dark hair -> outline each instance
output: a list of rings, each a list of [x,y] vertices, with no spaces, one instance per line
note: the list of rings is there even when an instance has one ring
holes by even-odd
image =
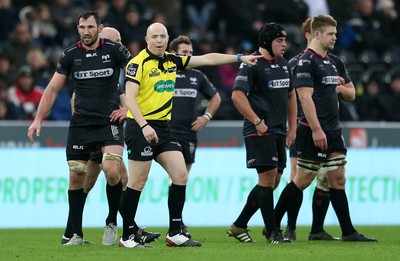
[[[169,46],[169,50],[172,51],[177,52],[178,50],[178,46],[183,43],[183,44],[192,45],[192,43],[189,37],[185,35],[179,35],[178,37],[172,40]]]
[[[97,26],[98,24],[98,27],[101,23],[101,20],[97,12],[98,11],[94,11],[89,10],[85,11],[84,11],[80,13],[77,20],[77,24],[79,25],[80,18],[81,19],[86,20],[90,17],[93,16],[95,18]]]

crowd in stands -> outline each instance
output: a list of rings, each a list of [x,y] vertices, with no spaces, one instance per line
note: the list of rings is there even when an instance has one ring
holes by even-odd
[[[76,17],[83,10],[90,9],[98,11],[105,26],[113,26],[121,32],[123,43],[135,55],[146,46],[144,39],[147,26],[154,22],[160,22],[167,26],[171,39],[181,34],[187,34],[193,41],[196,55],[215,51],[229,53],[251,53],[257,49],[257,32],[265,22],[276,22],[282,24],[288,32],[288,46],[285,58],[289,59],[305,48],[306,43],[301,30],[301,23],[308,17],[323,13],[331,14],[338,22],[338,40],[333,52],[341,57],[347,65],[351,78],[357,89],[357,97],[354,103],[340,102],[340,116],[342,121],[400,121],[400,82],[400,3],[393,0],[199,0],[24,0],[0,0],[0,16],[2,20],[0,24],[0,120],[30,120],[35,114],[43,89],[48,83],[63,49],[79,40],[76,31]],[[221,120],[236,120],[242,118],[234,107],[230,98],[232,86],[238,69],[238,64],[215,67],[205,67],[201,69],[219,90],[222,98],[222,105],[214,118]],[[69,120],[71,115],[70,100],[72,87],[67,83],[47,120]],[[200,112],[204,107],[200,100],[198,108]]]

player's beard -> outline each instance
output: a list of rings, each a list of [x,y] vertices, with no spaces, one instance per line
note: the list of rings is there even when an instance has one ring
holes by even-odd
[[[89,40],[86,38],[82,37],[81,41],[83,42],[85,46],[89,47],[93,47],[93,45],[97,42],[99,35],[99,33],[95,33],[97,34],[94,34],[91,38],[90,42],[86,42]]]

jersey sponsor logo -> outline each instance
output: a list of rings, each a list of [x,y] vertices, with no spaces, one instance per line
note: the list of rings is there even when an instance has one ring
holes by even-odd
[[[156,77],[160,75],[160,73],[157,68],[152,68],[150,73],[149,76],[150,77]]]
[[[146,146],[141,153],[141,156],[152,156],[153,154],[152,148],[150,146]]]
[[[256,161],[255,160],[255,159],[251,159],[247,161],[247,164],[251,164]]]
[[[76,79],[85,79],[100,78],[112,76],[114,71],[112,68],[108,68],[104,69],[88,71],[77,71],[73,73],[73,77]]]
[[[87,54],[86,55],[87,58],[93,57],[97,57],[97,53],[89,53]]]
[[[159,93],[161,93],[165,91],[168,92],[172,92],[174,91],[175,83],[174,81],[170,80],[165,81],[161,80],[154,85],[154,90]]]
[[[327,154],[326,153],[318,152],[317,155],[318,157],[327,158]]]
[[[237,76],[235,79],[235,81],[242,81],[247,82],[248,81],[248,77],[246,76]]]
[[[326,64],[330,64],[330,61],[326,60],[323,60],[323,63]]]
[[[277,162],[278,161],[278,157],[274,157],[270,158],[273,159],[271,160]]]
[[[175,89],[174,92],[174,97],[181,97],[196,98],[197,96],[197,90],[195,89]]]
[[[271,68],[279,68],[280,67],[279,64],[271,64]]]
[[[139,64],[135,63],[132,63],[127,66],[126,73],[127,75],[132,77],[136,77],[137,71],[139,67]]]
[[[118,140],[120,139],[118,127],[114,125],[111,125],[111,130],[114,140]]]
[[[337,85],[339,82],[339,77],[337,76],[327,76],[322,78],[322,83],[325,84],[332,84]]]
[[[275,89],[284,88],[288,88],[290,84],[290,79],[288,78],[286,79],[281,79],[273,80],[268,82],[268,88]]]
[[[81,65],[82,63],[82,59],[74,59],[74,64],[77,65]]]
[[[311,78],[311,74],[306,72],[301,72],[296,74],[296,78],[302,79],[300,78],[309,79]]]

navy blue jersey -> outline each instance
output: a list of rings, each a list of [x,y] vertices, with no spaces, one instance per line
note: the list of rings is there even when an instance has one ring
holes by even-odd
[[[80,41],[65,50],[62,55],[56,69],[58,73],[70,76],[73,84],[75,95],[75,107],[74,114],[80,120],[74,120],[74,124],[82,126],[96,124],[108,124],[110,115],[112,111],[119,108],[120,99],[119,98],[119,83],[120,69],[125,67],[128,62],[132,57],[127,48],[122,45],[106,39],[100,39],[99,46],[93,50],[88,50]]]
[[[335,130],[340,128],[339,120],[338,99],[336,88],[339,82],[339,72],[338,67],[343,66],[341,70],[340,75],[349,81],[348,73],[343,62],[337,67],[338,59],[334,58],[330,55],[324,56],[324,57],[316,53],[311,49],[307,49],[300,58],[294,69],[293,76],[293,80],[295,88],[306,87],[312,87],[314,90],[312,97],[314,102],[318,119],[322,129],[325,130]],[[307,123],[305,116],[301,114],[300,122]]]
[[[191,130],[192,126],[191,127],[192,122],[196,120],[197,116],[196,109],[196,99],[199,92],[205,96],[205,98],[210,99],[217,93],[217,90],[205,75],[201,71],[194,69],[186,71],[182,71],[176,74],[176,82],[174,91],[172,113],[170,124],[172,132],[180,135],[184,134],[189,138],[196,138],[196,132]]]
[[[300,57],[302,56],[303,52],[300,53],[290,59],[289,62],[291,79],[295,78],[294,77],[293,73],[296,65]],[[297,92],[296,92],[297,110],[297,119],[298,121],[303,113],[301,105]]]
[[[253,110],[261,120],[263,118],[268,128],[267,134],[286,134],[287,130],[286,126],[288,110],[288,95],[293,89],[290,79],[289,66],[288,62],[283,58],[278,58],[271,60],[264,58],[259,58],[256,66],[250,66],[243,63],[240,66],[239,71],[234,84],[234,90],[240,90],[246,93],[250,104]],[[244,136],[252,135],[257,132],[254,124],[246,119],[244,122],[243,131]]]

